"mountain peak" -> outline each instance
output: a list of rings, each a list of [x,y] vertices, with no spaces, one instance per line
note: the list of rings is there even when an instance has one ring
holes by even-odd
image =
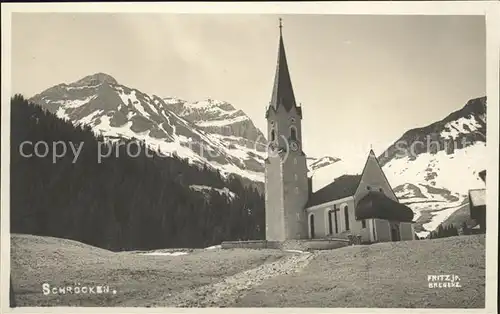
[[[71,85],[75,86],[92,85],[96,85],[104,83],[113,84],[118,84],[118,82],[111,75],[104,73],[101,72],[86,76],[83,78],[71,84]]]

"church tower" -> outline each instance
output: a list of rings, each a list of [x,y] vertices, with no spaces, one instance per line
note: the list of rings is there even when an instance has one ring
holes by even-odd
[[[265,187],[266,239],[270,241],[281,241],[289,239],[295,239],[308,238],[307,218],[305,208],[309,194],[309,187],[307,173],[306,155],[303,151],[301,120],[302,120],[302,108],[297,105],[293,90],[285,52],[282,30],[281,19],[280,20],[280,32],[277,64],[270,104],[266,111],[267,127],[267,136],[269,144],[268,155],[265,165]]]

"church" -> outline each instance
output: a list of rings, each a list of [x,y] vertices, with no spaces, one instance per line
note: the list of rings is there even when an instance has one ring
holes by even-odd
[[[286,57],[280,19],[278,59],[270,103],[266,110],[267,130],[269,145],[268,156],[265,162],[265,203],[266,241],[280,241],[306,239],[346,238],[350,235],[360,237],[363,243],[410,240],[415,239],[413,211],[399,202],[384,173],[373,151],[369,151],[364,167],[360,175],[344,175],[337,178],[332,178],[332,182],[317,191],[312,192],[312,178],[308,176],[306,156],[302,148],[302,106],[297,106]]]

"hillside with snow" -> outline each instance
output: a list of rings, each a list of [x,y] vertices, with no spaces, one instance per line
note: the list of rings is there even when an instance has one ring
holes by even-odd
[[[469,189],[484,188],[484,183],[479,176],[479,172],[485,169],[487,155],[486,144],[486,97],[469,100],[464,107],[452,113],[441,120],[424,127],[410,130],[405,133],[379,157],[380,162],[400,201],[411,207],[416,214],[415,218],[418,224],[419,236],[425,236],[468,201],[467,194]]]
[[[485,168],[487,154],[486,147],[486,97],[469,100],[465,106],[442,119],[424,127],[410,130],[406,132],[378,157],[380,163],[395,193],[401,202],[406,204],[415,212],[416,230],[419,236],[426,236],[468,201],[467,194],[469,189],[484,188],[484,183],[477,174]],[[345,174],[360,174],[367,157],[350,160],[341,160],[315,171],[310,172],[313,177],[313,191],[316,191],[333,181],[333,179]]]

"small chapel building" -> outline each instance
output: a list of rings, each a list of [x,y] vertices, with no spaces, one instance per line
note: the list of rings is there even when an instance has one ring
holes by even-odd
[[[399,202],[373,151],[370,151],[360,175],[345,175],[332,179],[331,183],[313,193],[312,178],[308,177],[308,169],[302,141],[302,107],[296,104],[286,57],[280,20],[280,29],[278,58],[271,100],[266,112],[269,146],[269,154],[265,161],[265,195],[266,241],[280,241],[300,239],[345,238],[349,235],[360,236],[363,242],[376,242],[410,240],[415,239],[413,211]]]

